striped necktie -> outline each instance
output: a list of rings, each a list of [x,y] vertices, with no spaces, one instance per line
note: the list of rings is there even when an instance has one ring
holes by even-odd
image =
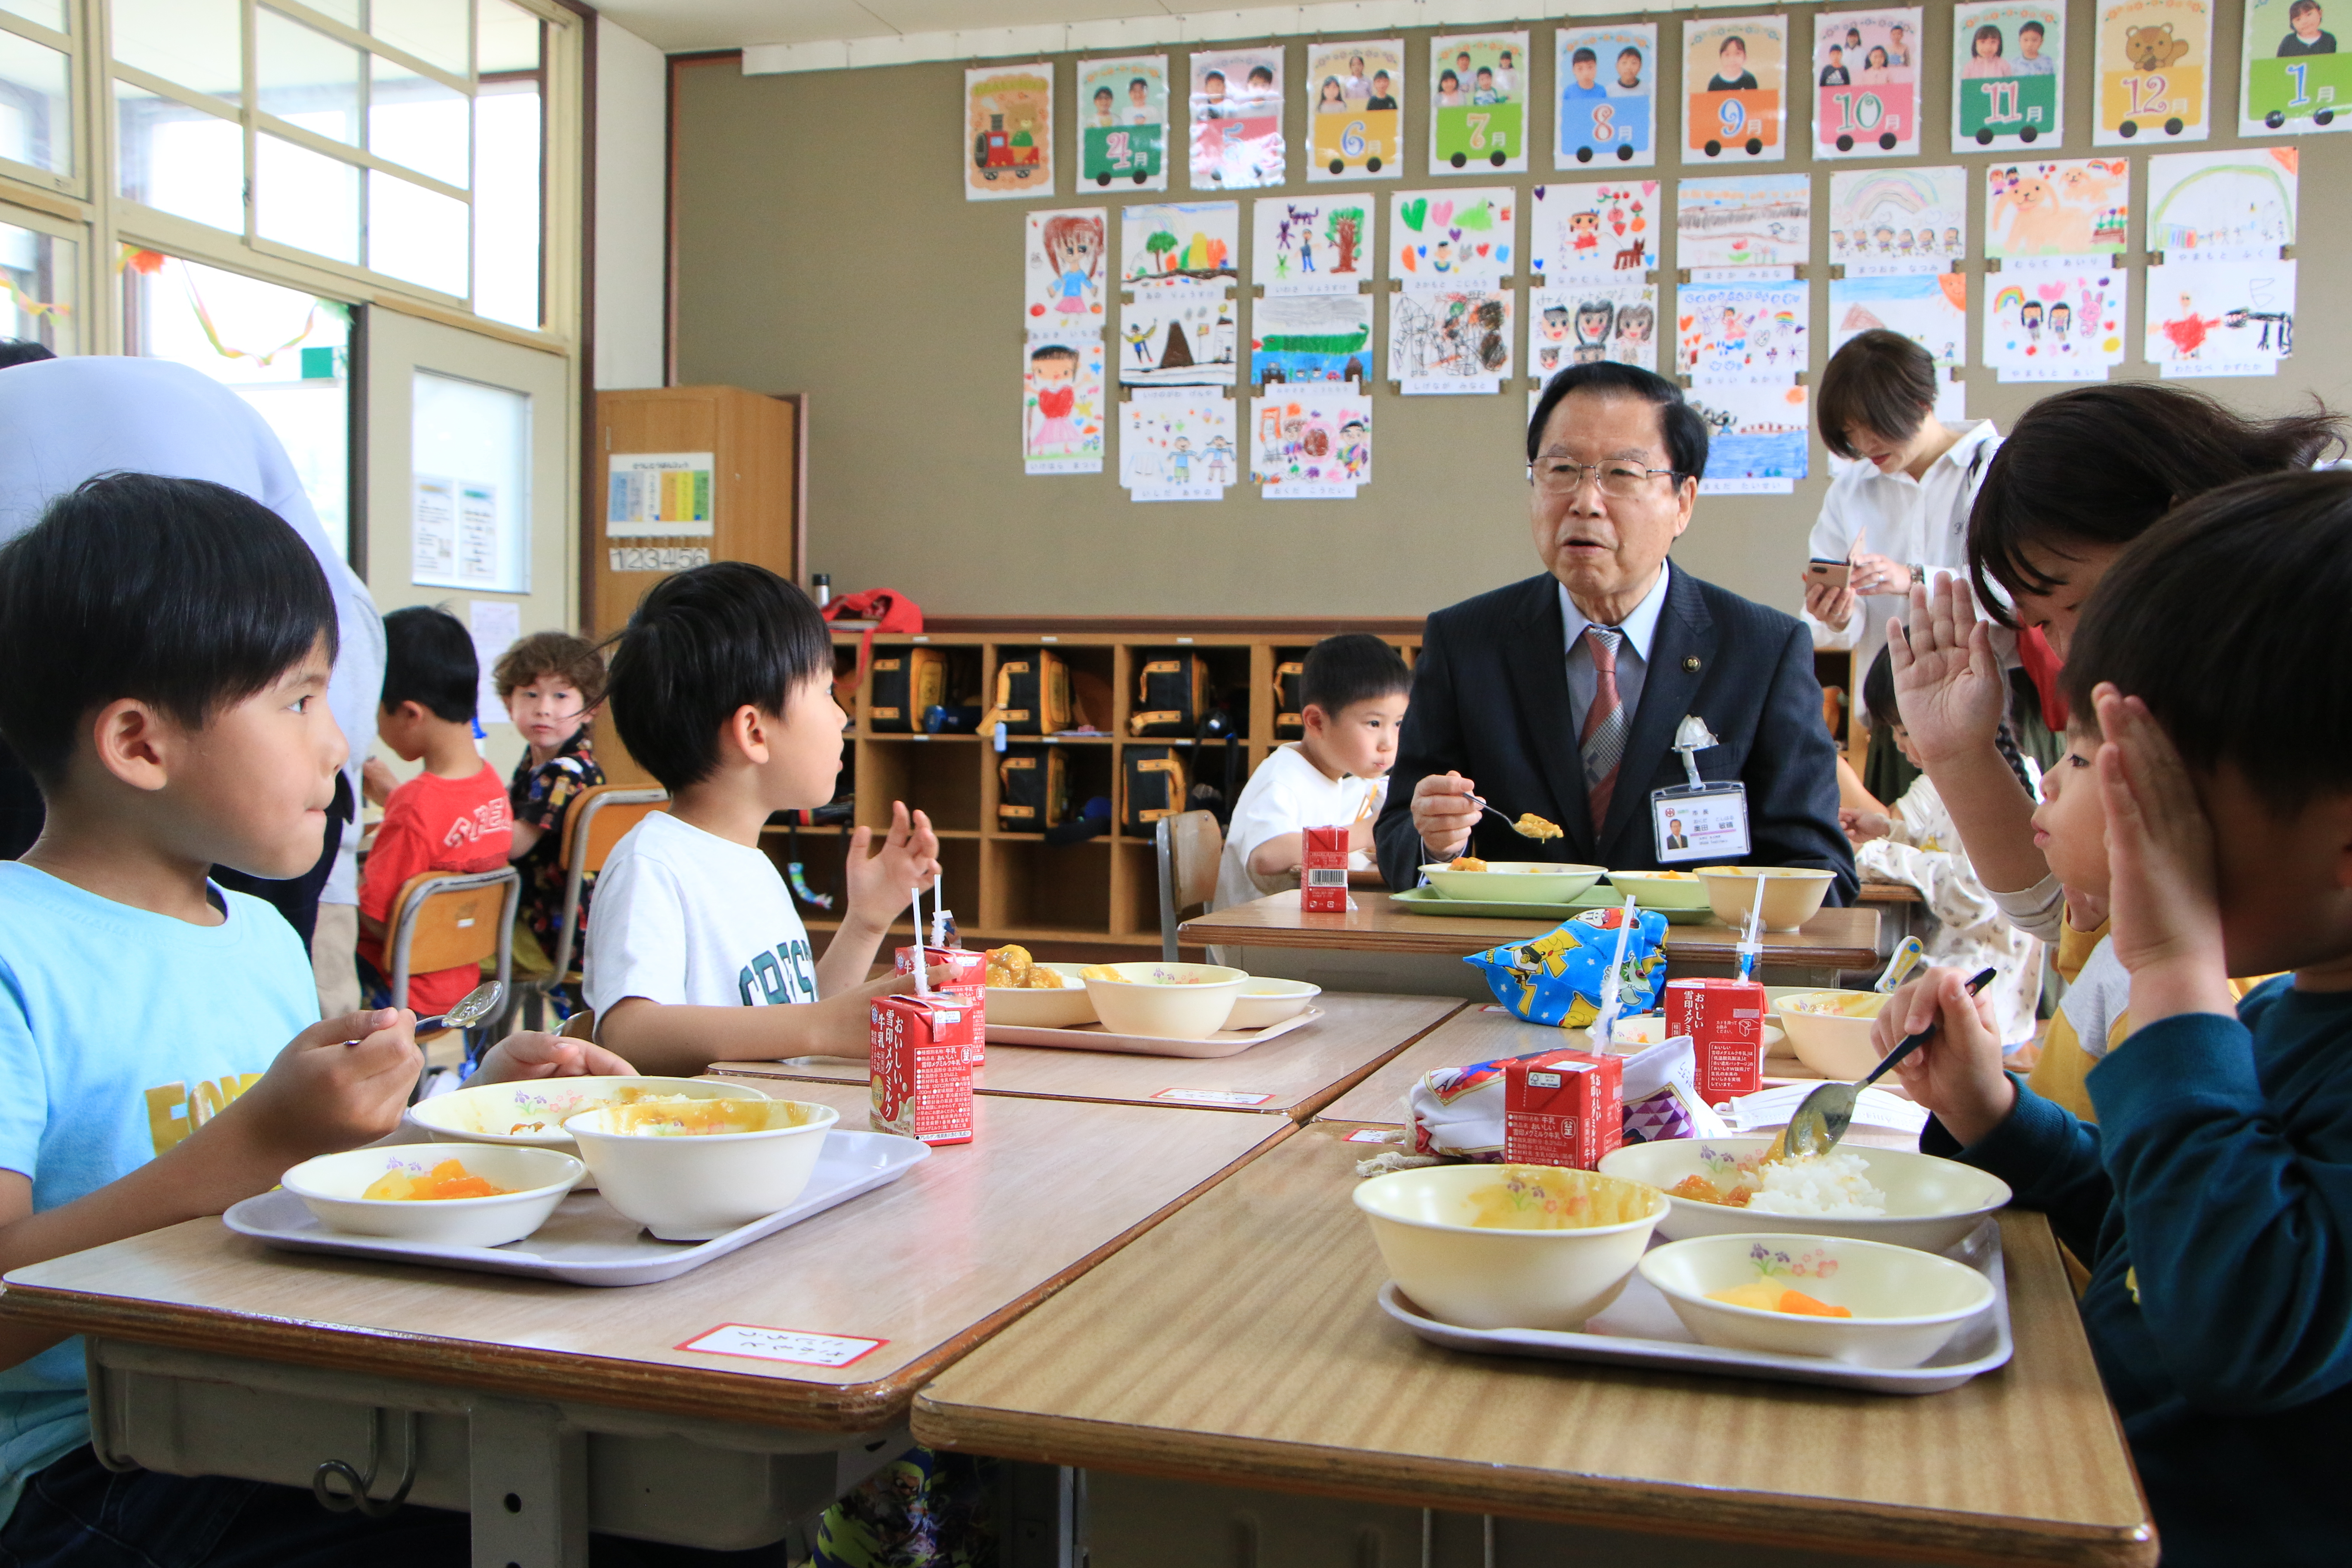
[[[1580,744],[1592,825],[1597,835],[1608,812],[1625,744],[1628,721],[1622,704],[1616,680],[1617,654],[1622,630],[1589,625],[1585,631],[1596,677],[1594,695],[1580,734]]]

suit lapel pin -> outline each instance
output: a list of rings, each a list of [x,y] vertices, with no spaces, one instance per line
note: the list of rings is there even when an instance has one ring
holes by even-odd
[[[1689,673],[1697,673],[1701,668],[1701,660],[1696,656],[1685,657],[1683,662],[1683,668]]]

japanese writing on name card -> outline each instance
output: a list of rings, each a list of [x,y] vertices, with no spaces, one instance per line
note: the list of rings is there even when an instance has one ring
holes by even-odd
[[[726,1323],[673,1347],[677,1350],[829,1368],[847,1366],[889,1342],[884,1339],[824,1334],[779,1328]]]

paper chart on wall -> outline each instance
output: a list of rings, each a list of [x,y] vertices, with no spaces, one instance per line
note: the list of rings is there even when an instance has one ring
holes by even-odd
[[[1830,176],[1829,261],[1844,266],[1849,277],[1940,272],[1964,258],[1968,171],[1961,166],[1840,171]]]
[[[1121,406],[1120,481],[1134,501],[1221,501],[1237,474],[1235,404],[1219,394],[1171,392],[1139,395]]]
[[[1528,32],[1479,33],[1434,37],[1430,43],[1431,132],[1428,167],[1432,175],[1526,171],[1527,138],[1531,127],[1526,99],[1531,80]]]
[[[1282,185],[1286,176],[1282,80],[1285,50],[1277,47],[1192,54],[1188,62],[1191,187],[1195,191],[1247,189]]]
[[[714,532],[713,499],[714,454],[704,453],[614,453],[609,459],[605,525],[607,539],[709,537]]]
[[[1490,282],[1511,277],[1515,268],[1517,190],[1511,187],[1475,187],[1462,189],[1393,193],[1390,199],[1389,243],[1390,277],[1402,280],[1432,279],[1457,282]]]
[[[1531,272],[1540,281],[1601,279],[1630,274],[1639,279],[1654,264],[1653,218],[1662,210],[1658,181],[1630,178],[1535,186],[1532,192],[1528,251]]]
[[[1785,160],[1788,48],[1790,34],[1786,15],[1685,20],[1683,72],[1685,163],[1779,162]]]
[[[1265,500],[1354,499],[1359,486],[1372,479],[1372,407],[1370,396],[1334,389],[1285,389],[1251,400],[1250,472]]]
[[[1799,384],[1731,384],[1692,387],[1685,398],[1709,428],[1707,468],[1699,488],[1704,494],[1788,494],[1795,482],[1807,477],[1809,455],[1809,388]]]
[[[1415,282],[1390,296],[1389,376],[1406,396],[1491,395],[1500,391],[1503,381],[1513,374],[1513,291],[1507,286]]]
[[[1986,168],[1986,230],[1984,256],[2002,261],[2004,268],[2068,267],[2104,261],[2129,246],[2128,163],[2122,158],[2000,163]]]
[[[1158,191],[1167,190],[1169,73],[1166,55],[1078,60],[1077,68],[1081,122],[1078,188],[1120,186]]]
[[[1717,282],[1685,284],[1676,294],[1677,371],[1696,384],[1774,383],[1784,386],[1808,365],[1810,285],[1801,279],[1747,282]]]
[[[2001,383],[2105,381],[2109,367],[2123,363],[2129,273],[2121,267],[2074,265],[2015,275],[1999,274],[1986,279],[1989,295],[1984,318],[1982,363],[1995,369]]]
[[[1024,329],[1101,330],[1105,318],[1104,292],[1108,212],[1105,207],[1034,210],[1027,214],[1024,255]]]
[[[2208,0],[2104,0],[2095,10],[2094,146],[2204,142],[2210,132],[2211,16]]]
[[[492,725],[514,721],[498,689],[497,663],[520,637],[520,605],[513,600],[467,601],[467,627],[478,667],[476,722],[486,732]]]
[[[1601,26],[1561,26],[1555,36],[1555,89],[1558,99],[1552,166],[1559,172],[1613,163],[1640,167],[1653,166],[1656,157],[1657,28],[1654,23],[1624,23]]]
[[[1705,174],[1680,179],[1676,195],[1677,264],[1697,275],[1704,268],[1799,266],[1808,261],[1811,231],[1810,177],[1803,174]]]
[[[1832,355],[1860,332],[1875,329],[1892,331],[1916,342],[1933,356],[1939,374],[1966,365],[1968,279],[1965,274],[1948,272],[1929,275],[1851,277],[1831,279],[1829,290],[1830,337],[1827,348]]]
[[[1192,386],[1234,384],[1237,374],[1235,303],[1221,286],[1192,284],[1138,289],[1119,308],[1118,383],[1126,386]]]
[[[2147,274],[2147,300],[2144,355],[2167,378],[2276,375],[2278,362],[2293,353],[2296,262],[2274,258],[2266,260],[2171,261],[2149,266]]]
[[[1054,195],[1052,102],[1054,68],[1051,60],[968,68],[964,73],[965,126],[965,194],[969,200],[1023,198]]]
[[[1235,280],[1238,248],[1239,204],[1235,202],[1139,204],[1122,209],[1120,286],[1133,288]]]
[[[2246,0],[2243,9],[2240,133],[2244,136],[2319,133],[2352,128],[2352,54],[2339,54],[2336,35],[2327,27],[2325,6],[2316,0]]]
[[[1401,38],[1309,45],[1307,59],[1307,183],[1367,178],[1401,178],[1403,163],[1404,44]]]
[[[1354,293],[1345,295],[1268,296],[1253,308],[1250,380],[1261,384],[1353,382],[1360,391],[1372,378],[1372,296]]]
[[[1360,283],[1373,277],[1372,229],[1373,198],[1362,194],[1337,195],[1308,194],[1298,196],[1259,197],[1253,205],[1253,282],[1263,288],[1267,296],[1355,293]]]
[[[2150,159],[2146,248],[2166,260],[2274,260],[2281,247],[2294,245],[2299,195],[2299,149],[2291,145],[2274,145],[2228,152],[2158,155]]]
[[[1030,474],[1097,473],[1102,468],[1105,427],[1102,339],[1089,335],[1052,336],[1034,333],[1027,343],[1024,364],[1022,437],[1025,471]]]
[[[1960,151],[1996,146],[2058,147],[2063,141],[2064,12],[2063,5],[1989,0],[1956,5],[1953,15],[1953,147]]]
[[[1648,282],[1603,279],[1532,290],[1529,306],[1530,369],[1539,383],[1574,364],[1609,361],[1656,370],[1657,287]]]
[[[1920,148],[1918,118],[1924,47],[1921,8],[1829,11],[1815,16],[1809,92],[1812,100],[1812,153],[1818,160],[1917,155]]]

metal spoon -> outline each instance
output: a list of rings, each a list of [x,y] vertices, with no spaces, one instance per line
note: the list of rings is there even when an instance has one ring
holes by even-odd
[[[464,1029],[475,1026],[492,1015],[503,999],[505,987],[502,983],[493,980],[483,984],[468,993],[443,1015],[419,1019],[414,1033],[420,1036],[446,1028]]]
[[[1465,796],[1484,811],[1495,816],[1518,835],[1534,841],[1542,842],[1563,835],[1556,827],[1551,834],[1530,832],[1520,826],[1517,819],[1508,817],[1492,806],[1482,797],[1472,794]]]
[[[1786,1150],[1791,1155],[1801,1157],[1827,1154],[1847,1132],[1859,1093],[1885,1075],[1936,1033],[1937,1026],[1932,1023],[1927,1028],[1906,1037],[1862,1079],[1854,1083],[1830,1082],[1809,1093],[1797,1108],[1781,1137]],[[1998,971],[1989,967],[1977,973],[1965,986],[1972,997],[1995,977]]]

